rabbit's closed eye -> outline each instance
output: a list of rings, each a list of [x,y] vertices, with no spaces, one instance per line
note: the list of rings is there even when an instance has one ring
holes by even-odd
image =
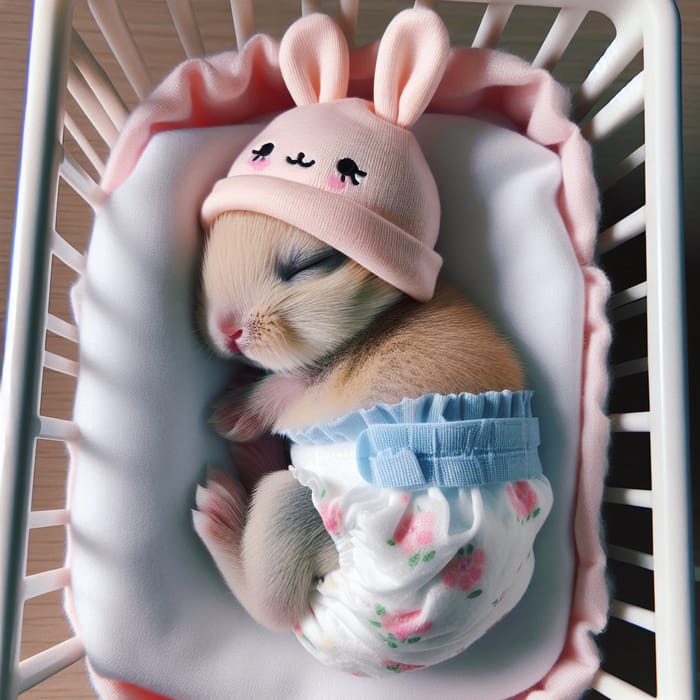
[[[348,260],[347,256],[331,247],[306,256],[300,256],[286,263],[280,262],[277,267],[277,272],[279,276],[283,281],[287,282],[303,273],[322,273],[329,274],[335,270]]]

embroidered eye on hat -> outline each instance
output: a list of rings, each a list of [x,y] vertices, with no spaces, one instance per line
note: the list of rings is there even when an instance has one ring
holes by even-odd
[[[444,24],[433,11],[417,8],[401,12],[391,21],[379,44],[374,79],[374,102],[347,96],[349,76],[349,48],[340,28],[326,15],[312,13],[292,25],[281,40],[279,60],[283,78],[297,106],[274,118],[237,157],[225,178],[218,181],[202,205],[201,220],[206,228],[220,215],[230,211],[253,211],[280,219],[307,232],[350,257],[382,279],[419,301],[431,299],[442,260],[434,250],[440,226],[440,204],[436,183],[411,128],[428,105],[444,73],[449,53],[449,38]]]

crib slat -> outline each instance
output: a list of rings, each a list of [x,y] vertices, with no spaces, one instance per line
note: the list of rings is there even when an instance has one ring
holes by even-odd
[[[640,374],[648,371],[648,357],[644,357],[623,362],[613,366],[613,374],[615,378],[618,378]]]
[[[68,113],[64,113],[64,125],[75,141],[81,150],[101,177],[103,175],[105,167],[104,163],[97,152],[73,119]]]
[[[587,15],[589,11],[571,7],[561,9],[552,25],[533,62],[533,67],[538,68],[552,69],[561,57],[575,35],[578,29]]]
[[[638,284],[623,290],[615,294],[610,297],[610,305],[612,309],[647,297],[647,282],[642,282]]]
[[[302,15],[305,15],[321,11],[321,0],[301,0],[301,11]]]
[[[489,4],[485,11],[476,34],[472,43],[472,48],[493,48],[497,43],[507,23],[514,8],[512,4],[495,5]]]
[[[26,600],[65,588],[70,583],[70,569],[66,567],[51,570],[25,577],[24,582],[24,599]]]
[[[102,67],[97,61],[78,33],[73,29],[72,33],[71,56],[73,62],[105,110],[117,130],[121,130],[128,116],[128,111],[112,82]]]
[[[630,623],[636,626],[647,630],[653,632],[655,631],[655,616],[654,611],[648,610],[619,600],[613,599],[611,603],[611,612],[612,616]]]
[[[79,660],[85,655],[84,646],[78,637],[73,637],[22,661],[19,664],[19,693],[23,692],[43,681]]]
[[[205,52],[201,35],[196,20],[193,8],[190,0],[167,0],[167,5],[181,43],[188,58],[202,56]]]
[[[246,42],[255,32],[255,17],[252,2],[252,0],[230,0],[232,16],[237,46],[239,50],[243,47]]]
[[[572,112],[575,121],[580,121],[587,113],[604,92],[612,85],[615,80],[631,62],[642,49],[642,38],[641,33],[634,37],[618,34],[597,62],[582,83],[573,98],[573,107]]]
[[[82,273],[85,267],[84,256],[61,236],[53,230],[51,244],[53,254],[57,257],[65,264],[78,273]]]
[[[119,6],[117,0],[88,0],[88,5],[91,12],[110,48],[139,99],[143,99],[151,89],[151,80],[149,74]]]
[[[117,129],[105,109],[99,101],[75,65],[70,63],[67,84],[68,90],[93,125],[100,136],[108,146],[112,146],[116,140],[118,133]]]
[[[359,6],[359,0],[340,0],[339,7],[338,22],[345,36],[349,46],[353,47],[355,43],[355,37]]]
[[[59,336],[77,343],[78,341],[78,331],[77,327],[50,313],[47,316],[47,321],[46,326],[47,330]]]
[[[648,570],[653,571],[654,569],[653,555],[633,549],[611,544],[607,546],[608,552],[608,558],[617,561]]]
[[[60,175],[82,199],[95,210],[102,200],[103,192],[99,186],[77,162],[64,151],[62,160],[60,166]]]
[[[77,377],[79,366],[77,362],[68,359],[50,351],[44,351],[44,367],[51,370],[56,371],[69,376]]]
[[[604,490],[604,495],[603,500],[608,503],[632,506],[637,507],[648,508],[652,508],[652,492],[647,490],[622,488],[606,487]]]
[[[70,522],[70,511],[66,509],[55,509],[51,510],[30,511],[28,519],[28,529],[38,529],[65,525]]]
[[[653,700],[654,696],[648,694],[627,682],[611,674],[604,671],[599,671],[596,675],[592,684],[592,688],[603,695],[609,698],[615,698],[615,700]]]
[[[642,206],[614,224],[600,234],[598,241],[598,252],[602,254],[608,252],[645,231],[646,227],[646,207]]]
[[[637,316],[645,314],[647,309],[646,298],[644,297],[630,303],[611,309],[610,314],[611,319],[616,323]]]
[[[613,97],[590,121],[583,130],[583,134],[590,142],[598,142],[604,139],[619,127],[630,120],[644,109],[644,75],[643,71],[638,74]]]
[[[612,414],[610,417],[611,421],[611,430],[615,432],[649,432],[650,428],[650,412],[633,412],[629,413]]]
[[[600,178],[602,191],[606,191],[635,169],[645,162],[646,156],[646,150],[645,145],[641,145],[634,151],[627,156],[607,173],[602,173]]]
[[[39,416],[39,428],[37,437],[41,438],[65,441],[78,439],[79,435],[79,431],[77,426],[74,422],[58,418],[43,416]]]

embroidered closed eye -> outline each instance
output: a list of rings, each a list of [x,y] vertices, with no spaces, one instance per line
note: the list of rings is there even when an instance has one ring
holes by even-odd
[[[350,178],[353,185],[359,185],[360,181],[356,178],[366,176],[367,172],[361,170],[352,158],[342,158],[337,162],[336,167],[341,176],[340,179],[344,184],[346,177]]]
[[[252,155],[247,161],[249,166],[254,170],[260,172],[267,168],[272,162],[270,157],[275,147],[274,143],[266,142],[263,145],[256,149],[252,149]]]
[[[257,161],[266,158],[271,155],[275,147],[273,143],[267,142],[258,149],[252,149],[253,156],[252,161]]]

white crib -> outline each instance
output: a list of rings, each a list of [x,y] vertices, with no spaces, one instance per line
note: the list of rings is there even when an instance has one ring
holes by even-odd
[[[605,658],[589,697],[691,699],[695,691],[686,390],[684,349],[680,186],[679,27],[672,0],[530,0],[526,3],[454,1],[438,3],[425,1],[445,18],[455,45],[504,48],[552,71],[574,94],[574,116],[592,144],[604,208],[598,255],[614,286],[609,310],[615,330],[610,408],[613,437],[605,508],[609,567],[615,586],[609,629],[599,639]],[[57,260],[80,275],[84,256],[70,241],[85,240],[85,231],[62,231],[62,206],[75,207],[75,200],[63,195],[66,184],[90,207],[97,202],[104,159],[134,104],[170,66],[158,58],[179,40],[185,58],[228,48],[255,33],[290,22],[299,11],[292,3],[210,0],[154,0],[133,4],[133,13],[126,18],[117,0],[44,0],[35,3],[8,309],[7,336],[1,387],[0,576],[1,581],[0,700],[14,698],[81,658],[84,652],[77,636],[20,661],[24,601],[67,586],[69,574],[65,567],[25,576],[29,532],[38,528],[66,527],[71,516],[65,508],[30,511],[37,443],[70,440],[76,429],[69,420],[40,414],[46,373],[77,374],[70,352],[45,350],[46,337],[61,337],[66,348],[79,341],[76,327],[51,311],[51,274]],[[378,36],[389,17],[407,3],[340,0],[337,14],[345,32],[359,44]],[[321,8],[318,0],[301,0],[301,13]],[[105,38],[93,50],[81,34]],[[139,7],[150,21],[140,22]]]

